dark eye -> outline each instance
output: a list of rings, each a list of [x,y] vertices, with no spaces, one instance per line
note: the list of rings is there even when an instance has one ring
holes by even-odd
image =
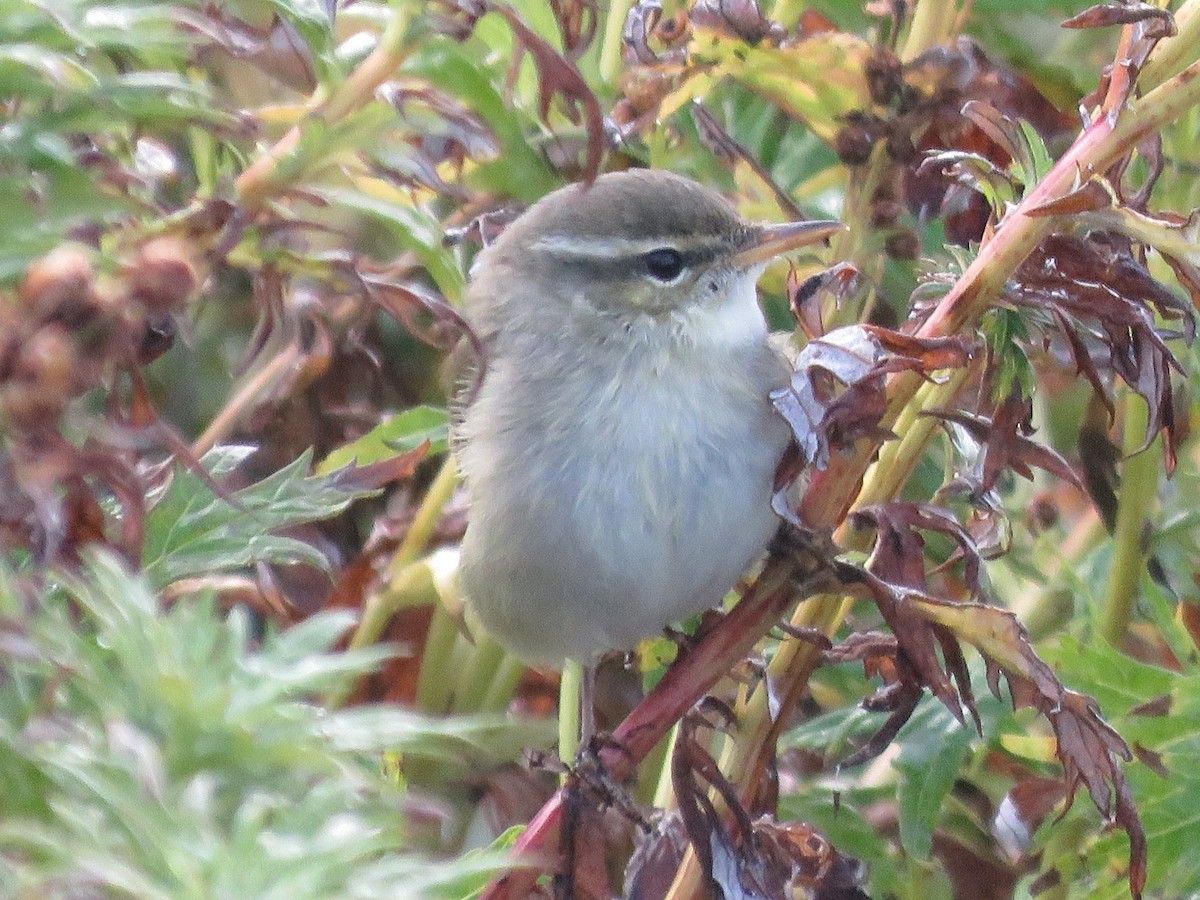
[[[684,261],[680,252],[672,248],[659,248],[644,254],[643,259],[647,271],[651,277],[664,283],[674,281],[682,273],[684,266]]]

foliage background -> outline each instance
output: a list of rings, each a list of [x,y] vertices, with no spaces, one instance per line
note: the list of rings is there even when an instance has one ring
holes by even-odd
[[[986,186],[999,212],[1036,188],[1081,130],[1077,110],[1137,26],[1064,30],[1059,23],[1089,3],[923,0],[899,19],[884,2],[763,3],[764,15],[807,40],[801,53],[763,32],[751,4],[671,4],[645,45],[653,63],[624,47],[625,3],[430,4],[277,0],[221,3],[9,0],[0,4],[0,537],[0,892],[7,896],[468,896],[502,868],[507,826],[527,823],[555,788],[550,765],[518,766],[522,747],[552,748],[555,681],[461,635],[451,571],[466,512],[446,459],[447,385],[441,361],[462,331],[455,310],[479,235],[558,185],[581,178],[602,148],[605,167],[666,166],[728,191],[750,219],[835,216],[850,226],[825,255],[777,265],[762,281],[772,323],[790,331],[797,283],[835,261],[856,266],[852,288],[821,287],[827,325],[904,322],[913,302],[936,301],[980,254],[981,194],[908,181],[928,151],[974,152],[963,179]],[[1083,474],[1088,493],[1039,468],[1030,481],[1003,474],[994,489],[1011,524],[1011,551],[985,563],[988,601],[1017,614],[1059,680],[1092,697],[1137,756],[1125,768],[1148,840],[1148,896],[1200,896],[1200,826],[1196,444],[1190,439],[1197,351],[1175,340],[1173,475],[1167,480],[1161,437],[1141,455],[1151,386],[1122,387],[1103,361],[1097,375],[1117,400],[1111,420],[1036,316],[1009,296],[982,326],[1005,380],[1031,399],[1038,437]],[[926,695],[880,757],[859,767],[837,767],[888,718],[859,706],[882,682],[897,683],[884,654],[820,667],[800,682],[770,764],[778,779],[778,821],[809,823],[840,852],[866,862],[863,889],[877,897],[1126,896],[1130,842],[1085,801],[1063,811],[1057,739],[1041,716],[988,696],[985,664],[972,661],[979,732]],[[1187,215],[1197,204],[1195,100],[1182,92],[1161,130],[1161,161],[1148,208]],[[1177,299],[1196,295],[1178,261],[1196,261],[1195,228],[1159,218],[1146,271]],[[615,662],[604,672],[601,713],[612,727],[660,676],[674,648],[652,645],[638,671]],[[965,463],[961,447],[940,436],[921,446],[891,496],[926,501]],[[981,100],[1034,124],[1023,160],[961,122],[963,102]],[[634,799],[666,810],[676,805],[661,745],[629,784]],[[894,624],[862,600],[813,623],[839,640]],[[879,87],[883,46],[914,65],[897,78],[930,100],[919,116]],[[639,829],[596,800],[613,870],[624,871]],[[704,732],[683,750],[736,761],[738,743]],[[643,896],[666,895],[665,867],[634,861]],[[579,859],[578,892],[608,884],[604,860]],[[1195,57],[1150,60],[1143,78],[1160,83]],[[953,534],[928,533],[930,566],[952,557]],[[758,645],[758,659],[784,659],[792,643],[776,634]],[[1140,144],[1130,170],[1144,184],[1158,156]],[[845,558],[866,565],[868,545],[842,534]],[[1175,3],[1185,49],[1197,6]],[[958,598],[960,570],[935,588]],[[834,891],[826,871],[807,889]]]

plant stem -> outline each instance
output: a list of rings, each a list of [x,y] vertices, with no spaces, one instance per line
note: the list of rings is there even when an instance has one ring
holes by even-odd
[[[922,53],[932,47],[945,42],[950,36],[951,30],[959,19],[956,0],[918,0],[912,14],[912,20],[900,56],[901,61],[910,62]]]
[[[408,531],[397,550],[389,567],[390,572],[395,572],[407,566],[421,554],[428,544],[445,507],[452,497],[458,484],[457,468],[452,455],[447,455],[439,471],[429,488]]]
[[[453,713],[473,713],[481,711],[487,693],[497,671],[501,665],[505,652],[497,642],[489,637],[482,637],[476,645],[471,659],[462,675],[455,680],[458,686],[453,701]]]
[[[457,624],[444,606],[439,601],[434,607],[432,618],[426,636],[421,667],[419,671],[415,702],[418,709],[433,713],[444,713],[450,710],[452,680],[446,676],[451,661],[456,659],[455,645],[459,638]],[[440,660],[440,666],[429,664],[430,660]]]
[[[519,683],[526,669],[525,664],[510,654],[506,653],[491,673],[491,680],[479,708],[479,712],[498,713],[506,711],[511,703]]]
[[[632,0],[612,0],[608,7],[598,65],[600,77],[605,85],[614,86],[620,71],[622,56],[624,23]]]
[[[1175,35],[1160,42],[1153,50],[1139,77],[1139,85],[1144,90],[1157,86],[1183,69],[1189,60],[1195,57],[1196,47],[1200,45],[1200,0],[1186,0],[1173,14],[1177,30]]]
[[[375,90],[400,66],[410,52],[409,27],[415,14],[423,5],[405,0],[394,0],[391,4],[392,15],[375,48],[342,83],[326,95],[321,88],[315,93],[308,112],[300,122],[318,117],[327,125],[336,123],[363,106],[373,98]],[[299,123],[241,173],[234,184],[239,203],[245,211],[254,212],[272,195],[287,187],[291,178],[280,171],[281,164],[299,147],[303,126]],[[300,171],[302,167],[287,166],[287,171]]]
[[[448,455],[426,494],[409,529],[393,557],[389,566],[384,589],[368,598],[363,607],[363,618],[351,639],[350,647],[360,647],[376,641],[397,609],[404,604],[407,595],[403,588],[406,570],[416,561],[427,545],[445,506],[449,501],[457,485],[457,472],[453,457]]]
[[[575,660],[567,660],[561,675],[559,701],[559,754],[562,761],[568,765],[573,764],[579,749],[582,699],[584,678],[583,665]]]
[[[1147,424],[1148,408],[1141,398],[1130,394],[1126,396],[1124,423],[1123,450],[1125,458],[1122,468],[1117,518],[1113,536],[1114,550],[1105,593],[1101,634],[1110,644],[1119,649],[1128,631],[1142,573],[1145,569],[1145,551],[1143,545],[1143,531],[1148,514],[1157,496],[1161,454],[1155,451],[1157,442],[1145,451],[1141,449]]]

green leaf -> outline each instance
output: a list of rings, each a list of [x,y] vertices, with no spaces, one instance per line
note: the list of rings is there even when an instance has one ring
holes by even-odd
[[[416,205],[395,202],[354,189],[338,188],[327,188],[319,191],[320,195],[332,204],[343,206],[368,217],[387,228],[399,245],[414,252],[419,256],[443,294],[451,299],[461,295],[465,280],[456,260],[443,244],[444,232],[440,221],[428,211]]]
[[[378,493],[377,489],[352,486],[335,474],[306,477],[312,453],[308,450],[293,462],[262,481],[233,494],[234,503],[215,494],[210,484],[196,473],[180,467],[169,488],[148,515],[143,569],[152,584],[159,588],[188,575],[237,570],[261,561],[282,564],[304,562],[325,568],[329,563],[320,551],[300,541],[272,533],[286,527],[329,518],[341,512],[355,500]],[[214,480],[229,472],[253,451],[243,447],[223,447],[209,452],[201,462]]]
[[[402,828],[405,798],[381,771],[379,755],[394,738],[405,750],[428,753],[463,773],[500,747],[510,747],[523,725],[502,720],[428,719],[386,704],[331,713],[313,703],[336,669],[343,688],[377,666],[381,652],[331,652],[332,644],[350,623],[346,614],[320,615],[284,635],[268,635],[258,649],[245,616],[222,614],[211,599],[186,598],[163,611],[148,585],[108,553],[87,556],[80,571],[26,605],[22,652],[0,655],[0,892],[7,896],[253,897],[259,900],[326,900],[333,897],[462,897],[502,867],[506,857],[496,848],[455,860],[429,860],[414,851]],[[0,610],[9,608],[9,583],[0,577]]]
[[[927,700],[925,704],[932,709],[918,730],[911,721],[904,731],[908,732],[895,765],[902,775],[898,793],[900,837],[905,851],[917,859],[928,859],[932,848],[932,835],[944,802],[960,772],[970,750],[971,732],[956,721],[944,707]]]
[[[446,453],[449,443],[449,412],[445,409],[427,406],[418,406],[389,418],[358,439],[331,452],[317,467],[317,474],[327,474],[351,464],[366,465],[393,458],[400,453],[411,451],[428,441],[430,445],[429,455]]]

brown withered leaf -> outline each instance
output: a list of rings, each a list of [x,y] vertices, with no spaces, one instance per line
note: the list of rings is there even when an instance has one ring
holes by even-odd
[[[844,640],[824,651],[822,657],[823,661],[834,664],[852,661],[865,661],[876,658],[894,658],[897,647],[897,642],[895,636],[884,632],[871,631],[850,633]]]
[[[1169,212],[1153,214],[1140,211],[1120,202],[1114,189],[1106,183],[1103,189],[1110,202],[1104,207],[1097,206],[1080,216],[1080,221],[1091,227],[1121,234],[1130,240],[1158,251],[1169,264],[1181,285],[1189,292],[1194,309],[1200,309],[1200,211],[1193,211],[1188,217]],[[1189,341],[1194,337],[1195,325],[1191,315],[1185,308],[1176,315],[1163,314],[1165,318],[1180,321],[1185,338]]]
[[[730,167],[738,161],[745,163],[760,181],[770,190],[781,210],[791,219],[801,219],[805,216],[793,199],[774,179],[770,172],[742,145],[731,137],[710,111],[697,100],[690,109],[701,141],[721,162]]]
[[[1154,751],[1135,741],[1132,748],[1137,760],[1165,779],[1171,777],[1171,771],[1165,763],[1163,754]]]
[[[1008,680],[1015,707],[1032,706],[1049,720],[1057,741],[1056,752],[1063,767],[1069,801],[1081,785],[1086,787],[1095,806],[1108,819],[1127,832],[1130,842],[1130,884],[1134,897],[1140,897],[1146,878],[1146,837],[1120,762],[1132,759],[1131,751],[1117,732],[1102,719],[1096,701],[1065,688],[1050,667],[1038,657],[1020,620],[1013,613],[984,604],[956,603],[910,592],[906,599],[914,616],[947,629],[955,638],[971,644],[984,657],[989,686],[999,697],[1001,674]]]
[[[959,707],[947,676],[938,665],[932,646],[935,634],[943,649],[951,642],[970,643],[984,659],[989,687],[999,697],[1001,675],[1007,680],[1015,707],[1032,706],[1048,719],[1057,739],[1056,751],[1063,768],[1067,797],[1072,798],[1080,786],[1085,785],[1094,804],[1106,818],[1127,832],[1130,842],[1130,884],[1134,897],[1140,897],[1146,878],[1146,838],[1120,763],[1131,760],[1131,751],[1118,734],[1101,718],[1096,701],[1066,689],[1049,666],[1038,657],[1020,620],[1011,612],[980,603],[951,602],[902,582],[915,580],[916,566],[905,562],[901,555],[920,552],[920,539],[893,528],[880,536],[879,544],[867,568],[890,573],[902,583],[886,582],[873,571],[865,571],[863,581],[898,638],[897,662],[906,657],[920,679],[956,714]]]
[[[327,483],[332,487],[338,487],[347,491],[361,491],[381,488],[391,483],[410,477],[427,455],[431,446],[430,441],[426,441],[409,451],[399,453],[393,457],[364,465],[353,463],[331,472]]]
[[[753,45],[769,38],[776,41],[782,38],[786,32],[782,26],[765,18],[755,0],[700,0],[691,7],[690,20],[694,26],[734,37]]]
[[[467,338],[479,359],[483,359],[484,350],[468,323],[449,301],[428,287],[417,283],[398,279],[393,272],[375,269],[364,262],[360,262],[355,271],[365,295],[401,322],[411,334],[438,349],[451,349],[463,336]]]
[[[809,343],[798,355],[790,385],[771,393],[772,402],[791,427],[805,462],[820,469],[828,465],[832,449],[847,447],[861,437],[891,436],[878,428],[886,403],[884,390],[887,374],[912,370],[927,376],[932,371],[963,366],[974,351],[974,344],[961,336],[925,340],[868,324],[843,327]]]
[[[782,823],[766,815],[753,820],[740,800],[736,787],[729,782],[696,734],[699,727],[721,727],[732,719],[731,709],[708,697],[699,708],[682,719],[671,763],[672,784],[679,802],[679,816],[710,887],[731,900],[787,900],[802,893],[824,900],[870,900],[860,887],[863,873],[858,861],[839,853],[823,835],[804,823]],[[661,869],[677,850],[678,829],[653,844]],[[709,795],[710,788],[719,795],[733,820],[730,829]],[[717,717],[717,722],[710,721],[705,715]],[[666,872],[660,872],[658,879],[660,884]]]
[[[857,528],[875,528],[877,535],[875,547],[866,565],[864,584],[898,642],[898,661],[903,658],[912,665],[917,683],[929,689],[959,721],[964,721],[962,710],[964,704],[978,725],[979,721],[974,705],[965,661],[956,646],[947,651],[954,641],[948,633],[917,615],[912,604],[913,598],[929,596],[925,563],[923,530],[944,534],[956,542],[964,559],[964,580],[973,596],[978,594],[981,562],[972,538],[949,511],[927,504],[891,502],[863,508],[852,513],[851,522]]]
[[[993,419],[961,411],[933,410],[922,413],[963,427],[984,449],[981,470],[977,475],[979,492],[988,492],[994,488],[1002,472],[1008,468],[1030,481],[1033,477],[1032,467],[1040,468],[1065,480],[1082,490],[1084,486],[1076,472],[1062,456],[1052,449],[1035,442],[1028,437],[1031,432],[1032,401],[1014,392],[1003,402],[998,405]]]
[[[881,726],[854,752],[837,762],[838,767],[849,768],[864,764],[880,756],[893,742],[901,729],[909,720],[915,711],[924,692],[913,664],[897,651],[888,670],[892,677],[873,694],[862,701],[862,708],[871,712],[886,712],[890,714]]]
[[[1182,367],[1164,340],[1174,335],[1160,331],[1153,313],[1182,324],[1185,340],[1195,335],[1191,311],[1184,301],[1153,278],[1146,266],[1131,253],[1125,239],[1105,240],[1104,233],[1094,233],[1087,238],[1066,234],[1052,234],[1027,258],[1008,285],[1007,298],[1016,304],[1050,313],[1067,340],[1078,367],[1086,371],[1084,357],[1097,369],[1101,364],[1088,348],[1089,340],[1101,342],[1107,350],[1106,366],[1123,379],[1149,405],[1150,413],[1145,436],[1145,446],[1160,432],[1164,434],[1168,465],[1173,468],[1180,434],[1170,376],[1171,369],[1181,373]],[[1095,387],[1100,379],[1088,374]]]
[[[1174,20],[1169,11],[1145,2],[1136,2],[1097,4],[1063,22],[1061,27],[1076,29],[1122,25],[1145,21],[1149,19],[1159,19],[1170,23]]]
[[[1132,708],[1128,713],[1133,716],[1148,717],[1160,717],[1170,715],[1174,701],[1173,694],[1163,694]]]
[[[462,189],[447,183],[437,171],[439,165],[448,162],[460,168],[469,159],[491,158],[498,152],[499,142],[491,126],[451,95],[428,85],[397,82],[388,82],[377,89],[376,95],[393,107],[404,124],[408,136],[403,151],[382,152],[378,149],[367,157],[378,167],[403,168],[396,174],[402,182],[425,185],[438,192],[465,199],[466,195]]]
[[[543,121],[547,122],[552,101],[557,95],[563,99],[568,115],[575,121],[583,120],[587,136],[586,156],[582,181],[590,184],[599,173],[604,147],[604,123],[599,101],[573,62],[561,55],[548,43],[527,26],[513,8],[504,3],[492,3],[491,8],[506,19],[523,49],[531,55],[538,73],[539,85],[539,108]]]
[[[862,273],[851,263],[841,262],[800,282],[795,268],[790,269],[786,281],[786,289],[790,309],[797,322],[810,340],[823,336],[825,331],[820,311],[831,300],[836,307],[840,307],[842,300],[852,295],[858,290]]]
[[[551,9],[556,19],[566,52],[570,59],[577,59],[588,49],[594,38],[598,27],[599,7],[597,0],[550,0]]]
[[[626,868],[622,896],[632,900],[655,900],[667,896],[688,846],[688,838],[679,811],[671,811],[657,822],[651,832],[642,836]]]
[[[918,150],[904,174],[904,196],[913,212],[947,210],[947,234],[951,241],[964,245],[981,238],[990,213],[983,196],[973,193],[963,194],[958,182],[965,177],[996,177],[1003,181],[1001,174],[1013,158],[1009,152],[1022,144],[1023,138],[996,140],[998,133],[1008,133],[1005,128],[986,130],[964,113],[964,107],[982,112],[984,106],[1002,120],[1028,122],[1047,145],[1076,132],[1077,118],[1060,110],[1042,94],[1032,80],[1003,63],[990,58],[976,43],[962,36],[951,45],[934,47],[903,67],[906,103],[902,119]],[[926,154],[964,153],[946,160],[959,166],[943,173],[941,165],[922,165]],[[986,160],[996,169],[992,170],[979,160]],[[996,185],[1003,193],[1009,190],[1000,184]]]
[[[1116,199],[1111,187],[1101,179],[1090,179],[1086,183],[1064,195],[1041,204],[1027,211],[1027,215],[1034,217],[1041,217],[1057,215],[1072,215],[1107,208],[1113,205]]]

